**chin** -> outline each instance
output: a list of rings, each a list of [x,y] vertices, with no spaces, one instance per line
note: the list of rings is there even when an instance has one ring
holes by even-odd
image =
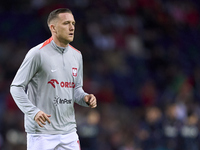
[[[65,39],[65,43],[69,43],[73,41],[73,39]]]
[[[71,41],[73,41],[74,37],[70,37],[66,38],[66,40]]]
[[[74,41],[72,40],[74,39],[68,40],[69,42],[69,43]]]

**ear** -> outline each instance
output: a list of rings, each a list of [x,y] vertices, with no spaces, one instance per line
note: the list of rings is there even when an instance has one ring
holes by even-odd
[[[54,24],[50,24],[49,27],[52,33],[57,33],[56,30],[56,26]]]

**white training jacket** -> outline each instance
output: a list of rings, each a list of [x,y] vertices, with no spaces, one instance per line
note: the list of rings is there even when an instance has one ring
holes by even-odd
[[[65,48],[58,47],[53,40],[52,36],[51,38],[33,48],[28,52],[19,69],[11,85],[10,91],[13,98],[17,105],[20,109],[25,115],[25,130],[27,133],[38,134],[65,134],[77,131],[76,130],[76,125],[74,109],[74,102],[86,107],[88,106],[83,99],[86,94],[82,89],[83,83],[83,68],[82,57],[81,53],[70,45]],[[34,120],[35,115],[41,110],[47,114],[51,115],[50,119],[51,123],[46,123],[45,127],[40,127]]]

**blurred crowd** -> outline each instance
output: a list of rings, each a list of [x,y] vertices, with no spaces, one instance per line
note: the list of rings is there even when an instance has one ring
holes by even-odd
[[[84,89],[89,93],[95,94],[98,100],[98,108],[92,110],[75,105],[78,130],[82,147],[82,150],[200,150],[200,144],[200,54],[200,1],[195,0],[93,0],[7,0],[0,2],[0,107],[0,149],[5,150],[26,150],[26,136],[23,125],[23,115],[14,102],[9,92],[9,87],[15,74],[28,50],[34,46],[46,40],[51,36],[48,28],[46,22],[49,12],[57,8],[66,7],[72,10],[76,21],[75,40],[70,44],[82,52],[84,63]]]

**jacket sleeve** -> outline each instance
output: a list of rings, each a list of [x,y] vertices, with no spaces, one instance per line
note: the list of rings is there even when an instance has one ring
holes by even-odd
[[[32,78],[37,72],[39,68],[41,61],[39,51],[38,49],[31,49],[27,54],[21,65],[16,74],[14,78],[12,84],[11,82],[10,92],[15,102],[21,111],[27,115],[31,116],[31,117],[33,120],[35,116],[40,110],[29,100],[27,95],[25,91],[28,84],[31,80]]]
[[[87,103],[84,101],[84,97],[89,94],[85,92],[84,91],[82,87],[83,87],[83,65],[82,54],[79,61],[80,62],[77,74],[77,78],[76,76],[77,79],[75,85],[74,94],[75,102],[80,105],[82,106],[89,107]]]

